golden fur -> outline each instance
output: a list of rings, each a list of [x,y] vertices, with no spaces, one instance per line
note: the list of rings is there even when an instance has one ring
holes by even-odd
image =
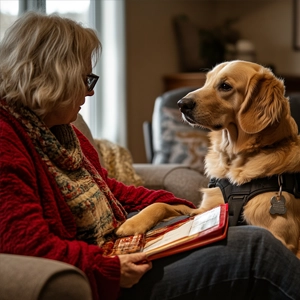
[[[193,209],[185,205],[179,204],[181,205],[171,205],[164,203],[153,203],[145,208],[140,212],[136,215],[131,218],[126,220],[116,231],[117,236],[125,236],[132,235],[140,233],[144,233],[160,222],[160,221],[168,219],[172,217],[183,215],[190,215],[195,214],[196,209]]]
[[[287,172],[300,172],[300,139],[296,122],[291,116],[288,98],[284,97],[285,91],[283,81],[275,77],[269,69],[254,63],[242,61],[232,61],[219,64],[207,74],[207,80],[203,87],[190,93],[178,102],[184,119],[193,126],[198,126],[210,129],[209,137],[211,144],[205,160],[205,169],[207,177],[226,178],[232,183],[240,185],[257,178],[270,176]],[[244,217],[247,223],[266,228],[293,252],[297,252],[300,234],[300,199],[295,199],[293,195],[283,192],[286,201],[287,213],[283,215],[273,215],[269,214],[270,200],[276,193],[268,192],[257,196],[250,200],[244,208]],[[202,189],[203,199],[199,207],[198,214],[224,203],[221,190],[217,187],[209,189]]]

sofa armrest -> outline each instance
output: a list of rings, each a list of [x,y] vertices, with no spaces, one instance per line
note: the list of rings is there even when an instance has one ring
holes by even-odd
[[[167,190],[171,192],[177,197],[182,198],[193,202],[197,207],[201,200],[201,195],[200,191],[199,191],[201,187],[206,187],[208,183],[208,178],[203,175],[195,170],[192,169],[188,166],[180,164],[160,164],[156,165],[148,164],[132,164],[137,174],[141,176],[145,183],[145,187],[151,189],[162,189]]]
[[[1,300],[9,300],[13,299],[32,300],[38,299],[40,300],[53,299],[57,300],[68,299],[85,299],[92,300],[92,295],[89,283],[84,273],[77,268],[71,265],[53,260],[42,258],[33,257],[9,254],[0,254],[0,295]]]

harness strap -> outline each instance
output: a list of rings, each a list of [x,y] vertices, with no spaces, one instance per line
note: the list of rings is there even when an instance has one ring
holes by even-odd
[[[212,178],[207,186],[210,188],[215,187],[219,187],[223,195],[224,201],[229,204],[229,226],[241,225],[245,224],[242,214],[243,208],[247,203],[250,199],[262,193],[269,192],[279,192],[278,175],[273,175],[275,176],[255,179],[251,181],[241,185],[231,184],[228,179],[224,178],[220,179]],[[282,175],[282,190],[294,195],[296,198],[300,198],[300,173],[286,173]]]

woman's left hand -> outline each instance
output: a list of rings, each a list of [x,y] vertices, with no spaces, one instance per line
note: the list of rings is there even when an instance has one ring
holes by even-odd
[[[131,254],[119,255],[121,273],[120,282],[120,286],[124,288],[131,288],[134,284],[138,283],[138,282],[143,275],[152,268],[152,262],[147,260],[147,255],[144,253],[133,253],[135,254]]]

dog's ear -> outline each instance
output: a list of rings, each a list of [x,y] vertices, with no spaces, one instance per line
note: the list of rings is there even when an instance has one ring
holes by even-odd
[[[263,72],[258,73],[251,79],[246,97],[242,104],[238,114],[238,121],[243,131],[250,134],[254,134],[260,132],[268,126],[280,120],[284,106],[285,96],[284,98],[285,89],[283,81],[275,77],[272,72],[264,68]]]

